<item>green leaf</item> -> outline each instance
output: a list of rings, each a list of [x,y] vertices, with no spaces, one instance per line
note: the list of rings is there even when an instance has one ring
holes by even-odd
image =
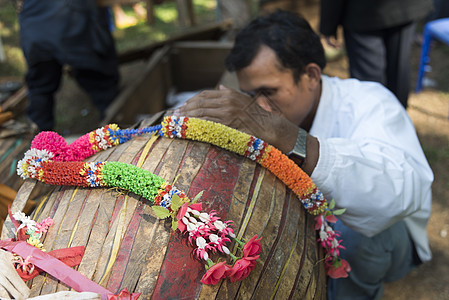
[[[333,214],[337,216],[338,215],[339,215],[343,214],[346,210],[346,208],[342,208],[344,209],[340,209],[333,211]]]
[[[170,206],[173,211],[177,211],[182,205],[183,204],[180,197],[178,195],[174,194],[173,193],[171,200],[171,204]]]
[[[335,206],[335,202],[334,199],[332,199],[328,207],[330,207],[328,208],[332,210]]]
[[[151,207],[156,216],[161,219],[164,219],[170,216],[169,210],[167,208],[159,206],[153,206]]]
[[[196,203],[200,198],[203,194],[204,190],[200,192],[195,196],[195,197],[192,202],[192,203]]]
[[[176,230],[178,227],[178,220],[176,218],[172,218],[172,230],[175,231],[176,231]]]

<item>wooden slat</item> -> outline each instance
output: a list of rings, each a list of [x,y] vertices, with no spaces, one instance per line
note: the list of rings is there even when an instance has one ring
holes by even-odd
[[[31,179],[27,179],[21,187],[18,192],[16,197],[11,206],[11,210],[13,213],[19,211],[23,211],[24,208],[28,199],[29,193],[30,195],[32,191],[36,186],[36,181]],[[11,221],[9,215],[5,220],[2,230],[1,235],[1,239],[14,238],[15,234],[15,228]]]
[[[204,189],[202,199],[204,211],[210,211],[213,207],[223,219],[226,219],[234,188],[237,179],[242,158],[232,153],[212,147],[209,151],[206,159],[195,179],[191,184],[188,197],[192,197]],[[167,250],[166,257],[160,271],[160,276],[153,295],[157,295],[158,299],[184,297],[189,298],[196,297],[200,290],[202,284],[200,280],[204,273],[204,269],[200,266],[204,263],[190,258],[190,254],[194,248],[182,241],[182,237],[178,235],[172,235],[170,239],[170,243]]]
[[[211,40],[219,40],[224,34],[227,31],[232,27],[232,22],[230,19],[219,22],[210,23],[193,27],[176,34],[163,41],[153,43],[147,46],[139,48],[135,48],[118,54],[119,58],[120,64],[140,59],[147,59],[158,49],[171,44],[177,41],[188,41]]]
[[[256,299],[262,297],[268,297],[266,287],[268,286],[272,287],[270,296],[274,295],[275,289],[274,289],[285,265],[288,261],[290,250],[296,239],[297,226],[300,215],[298,206],[292,205],[290,197],[288,197],[286,211],[287,209],[287,217],[285,220],[285,226],[281,227],[280,234],[275,240],[274,247],[271,249],[272,253],[265,263],[261,278],[259,279],[258,286],[253,295]],[[241,284],[246,285],[248,281],[246,281]],[[292,280],[289,278],[284,278],[284,280]]]
[[[176,140],[172,142],[179,144],[179,147],[170,147],[165,154],[160,162],[161,167],[158,175],[160,176],[169,182],[172,182],[176,174],[177,168],[174,166],[179,166],[184,152],[188,142],[181,140]],[[114,266],[113,273],[120,274],[120,270],[123,270],[127,266],[123,266],[123,262],[117,262]],[[171,231],[164,230],[163,232],[162,230],[158,232],[158,236],[169,236]],[[142,249],[139,247],[135,247],[137,248],[131,251],[139,251]],[[111,288],[113,289],[117,288],[112,281]],[[111,281],[111,278],[108,283],[108,288]],[[163,255],[164,251],[159,251]],[[134,266],[137,267],[142,268],[142,266]],[[116,280],[116,278],[113,279]]]
[[[114,268],[112,269],[110,277],[107,285],[107,289],[115,293],[119,292],[122,281],[126,274],[130,272],[135,273],[139,273],[141,266],[133,263],[136,259],[132,260],[131,257],[136,257],[135,250],[139,247],[133,248],[134,242],[138,235],[137,234],[139,227],[140,222],[142,218],[143,212],[145,208],[145,204],[141,200],[137,205],[136,209],[130,221],[125,235],[121,242],[120,250],[114,263]],[[129,266],[129,272],[126,272]],[[131,290],[133,289],[129,287]]]
[[[109,231],[105,232],[106,234],[102,240],[104,241],[98,261],[96,265],[96,270],[93,277],[94,281],[99,282],[105,276],[106,276],[103,280],[103,284],[105,286],[110,275],[107,270],[111,254],[113,250],[115,237],[118,234],[117,238],[120,242],[130,222],[139,201],[139,197],[132,193],[127,196],[123,208],[122,206],[121,216],[113,221],[113,225],[109,227]],[[117,160],[122,162],[131,163],[135,160],[138,154],[145,145],[147,141],[146,139],[141,137],[133,140],[123,145],[129,144],[129,146]],[[111,210],[111,215],[113,210],[110,207],[106,209]],[[97,227],[104,230],[104,226]],[[112,196],[104,195],[104,197],[110,197]],[[120,246],[120,243],[114,246]],[[114,156],[111,154],[110,159]]]
[[[245,213],[247,203],[250,196],[250,190],[252,181],[257,180],[259,172],[255,173],[256,168],[256,164],[249,159],[245,159],[242,163],[232,198],[229,211],[227,218],[233,221],[235,231],[238,232]],[[231,285],[224,284],[222,285],[202,285],[198,298],[206,300],[215,298],[221,289],[220,297],[224,297],[236,294],[237,286],[232,286],[232,291],[230,291]]]
[[[66,248],[70,246],[70,239],[77,228],[76,225],[81,213],[84,202],[86,198],[90,193],[90,189],[84,188],[74,188],[74,194],[68,206],[67,211],[61,224],[59,228],[58,234],[54,240],[53,249],[59,249]],[[42,289],[41,294],[49,294],[54,293],[57,291],[68,290],[68,288],[58,288],[58,280],[49,276],[46,281]]]
[[[279,288],[276,294],[276,299],[286,299],[290,297],[300,283],[298,281],[299,274],[303,272],[305,256],[307,255],[308,245],[308,236],[309,234],[308,229],[307,222],[303,222],[306,218],[305,210],[301,208],[299,211],[299,215],[297,227],[297,238],[296,243],[293,254],[285,272],[282,279],[278,280]],[[299,200],[295,199],[293,205],[300,205]],[[303,292],[307,289],[303,288],[298,291]],[[283,278],[287,278],[287,280],[283,280]],[[306,298],[299,298],[302,299],[308,299]],[[301,294],[300,297],[304,297]]]
[[[194,42],[176,42],[173,46],[170,57],[174,84],[178,92],[183,91],[193,91],[206,88],[214,88],[219,82],[225,70],[224,63],[225,58],[229,53],[233,44],[229,42],[198,41]]]
[[[142,217],[140,221],[140,225],[134,240],[133,251],[130,256],[126,269],[123,281],[121,283],[119,290],[126,288],[134,291],[139,292],[139,289],[136,289],[137,284],[142,274],[142,270],[146,269],[145,267],[146,257],[148,253],[149,245],[153,240],[159,220],[151,215],[151,206],[145,204]]]
[[[168,231],[164,226],[164,221],[160,220],[151,228],[152,239],[148,239],[150,242],[139,280],[138,281],[135,290],[142,293],[143,300],[150,297],[154,290],[165,253],[158,250],[166,246],[171,235],[167,234],[159,235],[163,231]],[[182,161],[175,186],[187,193],[191,182],[196,176],[201,166],[210,147],[210,145],[198,143],[193,144],[189,143],[186,148],[186,152]],[[153,159],[155,156],[156,149],[150,154]],[[161,142],[168,140],[169,139],[162,139]],[[149,163],[145,166],[149,167]],[[157,155],[155,160],[158,160]],[[147,159],[146,163],[150,161]]]

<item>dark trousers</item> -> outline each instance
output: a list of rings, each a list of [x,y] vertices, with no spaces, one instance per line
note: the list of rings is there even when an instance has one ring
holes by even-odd
[[[410,55],[411,45],[414,33],[415,23],[407,23],[407,24],[386,29],[366,32],[353,32],[348,30],[344,30],[345,42],[350,68],[350,76],[363,81],[373,81],[381,83],[396,95],[402,105],[406,108],[410,89]]]
[[[28,89],[28,103],[27,112],[30,119],[37,124],[40,130],[52,130],[54,126],[54,95],[60,85],[62,74],[62,65],[55,60],[51,60],[38,63],[29,67],[26,77],[26,81]],[[94,70],[78,69],[73,69],[73,74],[78,84],[88,93],[97,109],[99,110],[101,117],[103,117],[107,107],[113,100],[118,93],[118,87],[119,77],[118,73],[102,73]]]

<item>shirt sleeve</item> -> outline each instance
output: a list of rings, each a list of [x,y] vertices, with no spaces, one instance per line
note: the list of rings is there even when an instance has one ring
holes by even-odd
[[[433,175],[421,148],[413,126],[405,111],[396,104],[384,99],[385,103],[378,101],[375,106],[367,105],[362,110],[350,109],[351,113],[339,115],[334,126],[344,127],[338,134],[328,137],[317,136],[320,144],[318,163],[312,175],[312,179],[328,200],[334,199],[336,203],[336,208],[347,208],[346,212],[339,217],[347,226],[367,236],[373,236],[400,220],[430,206]],[[383,93],[372,96],[383,97]]]

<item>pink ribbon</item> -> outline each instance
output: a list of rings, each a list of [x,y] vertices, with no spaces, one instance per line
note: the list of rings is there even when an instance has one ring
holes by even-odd
[[[101,298],[106,300],[109,296],[113,295],[113,293],[96,283],[92,281],[77,271],[73,269],[54,257],[44,252],[37,248],[30,245],[24,241],[14,241],[2,240],[0,243],[0,247],[10,252],[16,253],[22,257],[30,257],[29,261],[37,267],[79,292],[92,292],[101,294]],[[133,293],[134,299],[136,299],[141,293]],[[122,299],[120,292],[117,299]]]

